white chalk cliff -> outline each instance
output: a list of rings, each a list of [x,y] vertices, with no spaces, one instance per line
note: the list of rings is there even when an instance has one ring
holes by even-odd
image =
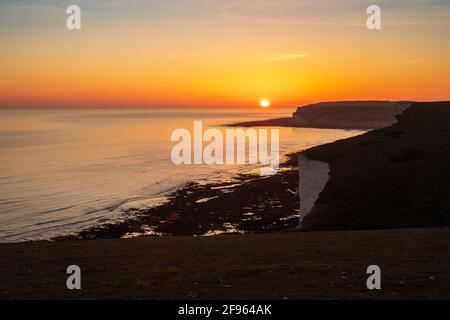
[[[301,153],[298,154],[299,176],[299,185],[300,207],[299,229],[302,227],[302,221],[307,214],[313,209],[314,205],[318,198],[320,193],[325,187],[329,179],[329,173],[330,171],[328,163],[309,159]]]

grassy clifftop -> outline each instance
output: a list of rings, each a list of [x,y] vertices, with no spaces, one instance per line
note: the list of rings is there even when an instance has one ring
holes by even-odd
[[[450,136],[450,102],[435,102],[431,103],[415,103],[398,117],[399,122],[389,127],[372,131],[360,136],[313,148],[304,152],[308,158],[328,162],[330,166],[330,180],[320,195],[313,209],[303,222],[306,230],[322,230],[371,229],[386,228],[446,226],[450,225],[450,150],[449,146]]]

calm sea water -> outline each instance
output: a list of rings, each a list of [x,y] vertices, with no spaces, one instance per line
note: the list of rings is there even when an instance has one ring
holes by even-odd
[[[237,173],[255,170],[255,166],[218,165],[175,166],[170,159],[170,153],[174,143],[170,141],[171,132],[177,128],[193,129],[193,120],[203,120],[204,127],[217,127],[223,130],[226,123],[289,116],[295,110],[225,109],[202,109],[186,111],[182,109],[122,110],[91,110],[73,109],[69,110],[0,110],[0,242],[11,242],[44,239],[75,233],[90,226],[127,218],[124,212],[127,208],[155,206],[163,202],[166,195],[187,182],[194,181],[205,183],[230,179]],[[317,145],[360,134],[361,131],[314,129],[280,128],[280,150],[282,155]]]

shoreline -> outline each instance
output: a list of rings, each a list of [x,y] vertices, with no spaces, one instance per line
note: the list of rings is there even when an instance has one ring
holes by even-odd
[[[276,127],[299,128],[326,129],[347,130],[370,130],[379,129],[379,126],[368,126],[346,125],[320,125],[314,124],[310,125],[304,124],[296,124],[292,118],[272,118],[272,119],[243,122],[234,123],[226,124],[224,125],[231,127],[242,127],[246,128],[253,127]]]
[[[221,183],[212,183],[204,185],[196,182],[189,183],[167,196],[168,201],[162,205],[145,209],[131,208],[124,211],[129,217],[119,222],[93,226],[73,235],[55,237],[51,240],[59,241],[64,240],[121,238],[171,236],[212,236],[222,234],[243,234],[294,231],[298,224],[299,211],[297,153],[285,155],[289,159],[280,164],[280,172],[270,176],[260,176],[256,174],[237,174],[232,181]]]

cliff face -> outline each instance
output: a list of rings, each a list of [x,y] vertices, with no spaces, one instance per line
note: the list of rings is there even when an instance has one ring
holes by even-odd
[[[450,226],[450,102],[438,102],[434,103],[414,103],[411,107],[398,117],[399,122],[389,127],[372,131],[356,137],[309,149],[303,153],[308,159],[329,163],[330,168],[330,178],[311,211],[302,219],[302,229],[309,230],[376,229],[381,228],[415,227]]]
[[[376,129],[386,127],[396,123],[396,117],[410,107],[413,102],[397,102],[375,101],[354,101],[350,102],[328,102],[308,105],[298,108],[293,114],[291,118],[283,118],[255,121],[230,124],[230,126],[241,126],[245,127],[260,126],[276,126],[297,127],[347,129]]]
[[[369,129],[380,128],[392,125],[396,122],[396,116],[400,114],[408,108],[412,103],[406,102],[367,101],[354,101],[350,102],[328,102],[309,105],[303,107],[299,107],[293,115],[292,122],[295,126],[325,128],[342,128]]]
[[[318,198],[320,193],[324,188],[328,181],[329,177],[329,166],[327,163],[319,161],[311,160],[300,153],[298,157],[299,179],[300,212],[299,228],[303,228],[302,222],[305,216],[310,212]]]

